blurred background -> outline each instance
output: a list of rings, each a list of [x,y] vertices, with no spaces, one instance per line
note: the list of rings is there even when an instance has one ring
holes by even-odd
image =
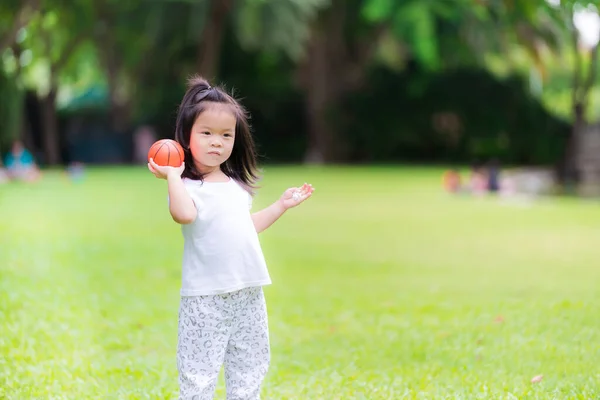
[[[125,1],[107,0],[2,0],[0,7],[0,147],[6,169],[4,181],[17,161],[42,167],[145,163],[146,151],[155,139],[172,137],[176,108],[184,92],[187,77],[195,73],[235,91],[249,110],[263,163],[343,163],[348,164],[401,163],[514,166],[543,168],[547,183],[563,192],[575,190],[587,195],[600,193],[600,131],[595,125],[599,115],[597,76],[597,50],[600,26],[597,8],[594,1],[482,0],[395,1],[391,0],[166,0]],[[27,176],[34,180],[39,176],[37,171]]]

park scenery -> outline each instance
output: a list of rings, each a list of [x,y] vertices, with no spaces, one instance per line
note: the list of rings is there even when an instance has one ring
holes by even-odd
[[[600,399],[600,324],[600,88],[598,81],[599,3],[591,1],[497,0],[424,1],[420,0],[164,0],[144,1],[86,0],[3,0],[0,9],[0,399],[257,399],[258,394],[234,397],[226,367],[219,369],[215,389],[205,397],[183,394],[179,351],[182,285],[189,231],[207,217],[188,181],[196,170],[203,174],[201,186],[219,185],[221,175],[244,188],[243,213],[250,213],[272,283],[262,286],[267,310],[270,363],[259,390],[261,399],[575,399]],[[207,81],[191,89],[190,99],[208,104],[195,118],[234,116],[235,130],[188,127],[189,141],[178,131],[188,84]],[[258,179],[252,191],[237,178],[244,172],[237,160],[255,143]],[[237,254],[238,229],[223,238],[228,254]],[[148,157],[173,166],[157,172]],[[243,137],[243,117],[248,117],[251,139]],[[204,142],[215,152],[199,156]],[[215,221],[232,221],[237,209]],[[210,100],[224,93],[231,95],[220,103]],[[194,215],[177,212],[178,203]],[[210,345],[197,341],[198,352]]]

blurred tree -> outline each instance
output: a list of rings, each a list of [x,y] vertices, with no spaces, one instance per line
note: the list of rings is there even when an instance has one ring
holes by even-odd
[[[319,163],[346,159],[348,151],[344,138],[337,133],[332,118],[340,117],[338,108],[343,97],[361,87],[369,67],[382,62],[397,71],[412,62],[418,62],[432,71],[442,65],[439,46],[440,37],[437,27],[440,21],[456,19],[466,14],[482,14],[485,7],[474,0],[448,1],[433,1],[355,0],[349,1],[333,0],[330,7],[319,14],[319,18],[313,26],[306,56],[299,65],[299,83],[305,90],[309,140],[306,161]]]
[[[336,109],[345,95],[359,87],[364,81],[366,70],[376,51],[378,38],[384,32],[383,25],[367,23],[361,15],[360,10],[363,4],[362,0],[332,0],[330,7],[321,11],[312,26],[310,38],[305,55],[298,64],[297,80],[304,93],[308,135],[308,140],[305,161],[311,163],[319,163],[343,160],[348,152],[343,138],[337,131],[333,120],[340,117]]]
[[[3,100],[0,106],[0,156],[11,141],[22,135],[23,106],[24,90],[21,80],[21,49],[19,43],[19,34],[37,12],[40,6],[40,0],[5,0],[0,3],[0,96]]]
[[[20,30],[26,26],[39,9],[40,7],[41,0],[3,0],[0,6],[0,53],[14,44],[17,39],[17,36]]]
[[[492,55],[501,58],[503,66],[512,74],[521,72],[514,56],[522,50],[528,55],[527,68],[534,68],[542,79],[546,79],[547,73],[542,54],[547,48],[557,54],[560,48],[562,31],[556,28],[556,23],[563,23],[561,14],[544,0],[497,0],[417,1],[395,2],[391,0],[367,0],[364,5],[363,14],[367,20],[386,24],[390,30],[384,37],[386,41],[379,59],[386,65],[398,71],[411,59],[421,66],[409,86],[410,90],[424,91],[433,70],[449,70],[467,67],[490,68],[488,59]],[[492,129],[481,129],[479,140],[502,143],[496,139],[497,133]],[[476,137],[465,137],[460,140],[466,141],[460,146],[465,146]],[[453,112],[450,104],[443,112]],[[544,135],[544,131],[537,134]]]
[[[56,102],[61,77],[71,58],[82,44],[90,37],[93,17],[88,2],[84,0],[74,0],[70,2],[69,7],[64,7],[61,0],[41,0],[39,11],[30,20],[25,30],[22,45],[23,52],[27,51],[31,56],[31,60],[24,67],[27,71],[28,78],[35,81],[37,85],[36,89],[40,99],[42,126],[42,140],[46,163],[50,165],[61,163],[60,140]]]
[[[415,162],[449,162],[468,163],[496,158],[504,163],[523,165],[547,165],[553,163],[561,153],[569,127],[567,123],[550,114],[528,90],[527,81],[517,76],[499,78],[480,68],[463,68],[426,74],[426,84],[416,83],[424,72],[416,65],[399,73],[379,66],[370,72],[367,85],[363,89],[348,96],[342,110],[345,117],[341,128],[352,152],[349,162],[397,162],[401,160]]]
[[[600,2],[596,1],[568,0],[560,2],[560,7],[564,12],[566,20],[565,26],[569,35],[569,47],[572,52],[574,62],[572,76],[572,90],[571,101],[573,126],[571,130],[565,151],[559,167],[559,176],[563,183],[570,183],[578,180],[577,154],[578,138],[581,132],[588,124],[587,114],[589,109],[590,93],[597,80],[598,56],[598,41],[586,50],[582,44],[580,32],[575,25],[574,15],[577,10],[585,9],[597,13]],[[588,63],[585,67],[586,58]]]
[[[306,160],[310,162],[322,162],[343,160],[348,154],[343,137],[338,134],[331,119],[344,96],[360,87],[369,66],[381,63],[397,71],[412,63],[418,63],[428,71],[471,64],[483,64],[485,53],[493,50],[491,40],[485,41],[480,39],[484,30],[491,38],[498,34],[486,28],[495,19],[510,27],[505,30],[511,32],[517,28],[506,18],[518,16],[529,8],[502,14],[511,0],[488,2],[473,0],[443,1],[426,1],[414,0],[399,2],[392,0],[367,0],[343,1],[333,0],[330,8],[320,13],[320,18],[314,26],[306,57],[300,65],[301,86],[306,89],[306,109],[309,128],[309,141]]]
[[[92,7],[95,19],[93,38],[108,88],[111,129],[115,132],[124,133],[130,128],[131,120],[134,110],[134,101],[144,94],[140,85],[144,82],[149,70],[154,67],[154,63],[167,62],[171,61],[169,53],[162,48],[153,48],[158,37],[161,33],[163,25],[169,17],[164,2],[147,2],[142,6],[138,3],[113,0],[93,0]]]
[[[586,126],[587,122],[591,92],[597,80],[597,72],[598,42],[586,48],[582,44],[580,32],[575,24],[575,15],[577,11],[586,10],[597,14],[600,2],[592,0],[560,0],[554,1],[536,0],[503,0],[488,3],[491,7],[486,8],[490,17],[484,25],[477,27],[480,39],[493,39],[497,45],[487,46],[489,51],[496,52],[508,62],[513,64],[513,71],[519,70],[514,61],[514,44],[527,52],[530,62],[526,64],[526,68],[535,69],[543,85],[550,77],[546,65],[553,58],[572,61],[565,65],[572,73],[570,86],[571,94],[571,110],[570,117],[572,127],[566,140],[562,155],[557,161],[557,175],[563,184],[577,180],[576,153],[578,133]],[[544,60],[544,50],[550,50],[550,57]]]
[[[306,48],[311,32],[312,24],[320,10],[325,10],[330,4],[331,0],[237,0],[238,8],[233,16],[234,22],[234,32],[243,49],[248,51],[255,50],[270,52],[281,51],[294,61],[299,60],[306,52]]]
[[[228,81],[265,97],[251,101],[255,110],[266,110],[269,116],[283,120],[285,114],[297,122],[300,112],[305,112],[306,131],[302,124],[293,127],[295,147],[301,148],[307,132],[305,161],[316,162],[347,160],[352,151],[353,142],[340,133],[351,116],[342,106],[346,98],[363,93],[374,78],[368,73],[382,66],[394,73],[387,77],[390,81],[402,74],[410,77],[402,89],[418,97],[438,72],[469,66],[490,69],[489,54],[511,69],[534,67],[543,80],[546,76],[543,54],[546,48],[556,49],[558,37],[570,31],[555,27],[565,25],[564,7],[553,7],[543,0],[408,0],[401,2],[390,0],[160,0],[141,2],[98,0],[65,2],[60,0],[5,0],[0,6],[0,39],[14,37],[3,59],[4,76],[20,73],[41,97],[45,147],[48,160],[57,161],[58,138],[55,112],[58,92],[64,99],[65,88],[81,90],[83,83],[99,86],[108,93],[111,132],[127,132],[134,124],[159,121],[165,128],[180,98],[186,75],[199,73],[214,81],[223,78],[226,70]],[[267,124],[276,130],[286,126],[285,120]],[[531,55],[524,65],[516,47]],[[291,70],[295,70],[295,89],[290,83]],[[0,91],[12,90],[9,84],[0,83]],[[26,27],[12,34],[14,27]],[[379,100],[371,99],[373,108]]]
[[[0,68],[0,97],[3,101],[0,101],[0,160],[8,148],[13,140],[21,137],[23,124],[23,107],[24,91],[22,86],[19,81],[13,73],[9,73]]]
[[[147,104],[148,93],[157,94],[156,81],[152,81],[157,72],[173,76],[176,80],[196,72],[210,80],[217,80],[224,36],[228,28],[232,30],[244,50],[251,51],[283,51],[291,57],[298,57],[308,36],[308,25],[318,9],[327,4],[326,0],[213,0],[198,1],[186,0],[164,0],[145,3],[143,8],[133,3],[114,0],[94,0],[95,15],[98,21],[95,36],[96,44],[105,70],[109,88],[114,130],[123,131],[135,116],[143,115],[144,110],[134,108],[133,100],[138,99]],[[166,85],[174,86],[172,82],[165,81]],[[179,65],[172,66],[174,59]],[[169,90],[164,85],[159,88]]]
[[[542,57],[543,49],[558,51],[562,32],[556,27],[556,23],[563,23],[561,15],[544,0],[494,0],[418,1],[396,2],[388,0],[367,0],[363,9],[363,13],[366,19],[373,22],[387,23],[392,35],[385,37],[391,41],[385,49],[388,53],[403,52],[429,70],[469,66],[488,67],[486,60],[489,55],[495,54],[501,56],[509,66],[520,48],[524,50],[530,55],[530,63],[539,70],[540,74],[545,75]],[[399,62],[406,61],[407,57],[392,57],[388,56],[382,60],[390,66],[397,68]]]

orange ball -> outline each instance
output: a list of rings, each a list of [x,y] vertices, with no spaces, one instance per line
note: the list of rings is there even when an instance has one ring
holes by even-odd
[[[148,152],[148,161],[151,157],[155,163],[160,166],[165,166],[180,167],[184,160],[184,153],[183,149],[179,143],[170,139],[163,139],[155,142],[150,148]]]

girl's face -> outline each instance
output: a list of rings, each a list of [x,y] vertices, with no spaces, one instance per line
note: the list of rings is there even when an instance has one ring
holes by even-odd
[[[215,170],[230,157],[234,145],[235,135],[236,120],[235,116],[227,107],[215,105],[202,112],[197,118],[192,128],[190,139],[190,148],[196,167],[201,172],[205,174]]]

